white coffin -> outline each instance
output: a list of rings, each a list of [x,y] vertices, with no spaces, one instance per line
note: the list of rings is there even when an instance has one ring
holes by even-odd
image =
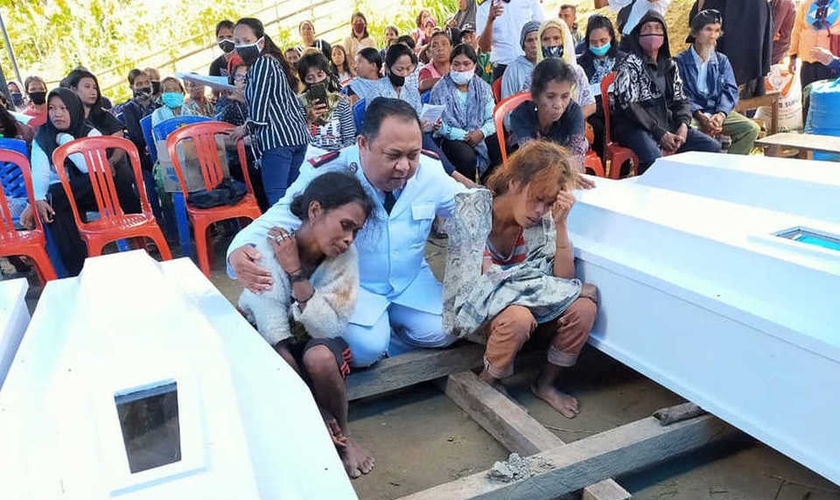
[[[80,277],[51,282],[44,291],[0,395],[0,499],[97,499],[116,498],[139,499],[267,499],[356,498],[309,391],[297,375],[247,323],[187,258],[158,264],[140,250],[88,259]],[[159,414],[129,401],[139,398],[168,398],[177,397],[177,419],[139,438],[131,438],[134,461],[130,460],[119,416],[138,425]],[[180,459],[161,453],[179,440]],[[175,428],[181,436],[171,439]]]
[[[0,281],[0,389],[2,389],[5,378],[29,322],[30,316],[25,300],[28,284],[24,277],[19,279]]]
[[[660,159],[642,178],[630,182],[597,179],[597,188],[579,193],[569,221],[581,278],[598,286],[601,296],[599,316],[591,337],[594,346],[831,480],[840,484],[840,393],[837,385],[840,380],[840,252],[775,236],[789,229],[802,228],[840,237],[840,187],[836,173],[820,163],[789,160],[784,163],[769,159],[687,154]]]

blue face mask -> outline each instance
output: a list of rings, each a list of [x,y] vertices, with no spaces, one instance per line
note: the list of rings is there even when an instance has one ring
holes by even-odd
[[[598,57],[602,57],[607,54],[611,47],[611,43],[609,42],[604,45],[600,47],[594,47],[590,45],[589,49],[594,55]]]
[[[561,45],[557,46],[551,47],[542,47],[542,54],[545,59],[552,58],[562,58],[564,51],[564,47]]]
[[[171,109],[182,107],[184,103],[184,94],[177,92],[165,92],[161,94],[161,99],[164,105]]]

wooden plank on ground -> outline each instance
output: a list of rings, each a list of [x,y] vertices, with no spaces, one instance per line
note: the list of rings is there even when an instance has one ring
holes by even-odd
[[[483,363],[484,345],[467,344],[447,349],[426,349],[410,352],[380,361],[372,368],[352,373],[347,379],[347,393],[349,401],[384,393],[442,377],[480,367]]]
[[[716,441],[735,436],[738,431],[710,414],[663,427],[655,418],[650,417],[528,457],[531,473],[527,478],[511,482],[502,482],[488,479],[485,471],[428,489],[402,498],[401,500],[436,500],[440,499],[479,500],[502,499],[547,500],[601,481],[607,478],[627,473],[699,448]]]
[[[525,411],[506,397],[482,381],[473,372],[463,372],[448,376],[445,389],[446,394],[489,433],[509,450],[523,456],[527,456],[563,446],[564,442]],[[611,478],[584,489],[583,500],[624,500],[631,495]]]

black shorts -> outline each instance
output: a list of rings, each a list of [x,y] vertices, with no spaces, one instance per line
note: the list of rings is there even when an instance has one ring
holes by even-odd
[[[341,337],[336,337],[332,338],[312,338],[305,342],[291,343],[288,347],[290,352],[302,370],[305,370],[303,360],[305,352],[313,347],[321,345],[325,346],[333,353],[342,377],[345,379],[350,372],[350,363],[352,359],[352,354],[346,341]]]

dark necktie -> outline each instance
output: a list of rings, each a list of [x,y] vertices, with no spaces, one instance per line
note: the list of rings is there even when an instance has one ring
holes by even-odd
[[[389,215],[396,201],[396,198],[393,191],[386,191],[385,195],[384,208]]]

